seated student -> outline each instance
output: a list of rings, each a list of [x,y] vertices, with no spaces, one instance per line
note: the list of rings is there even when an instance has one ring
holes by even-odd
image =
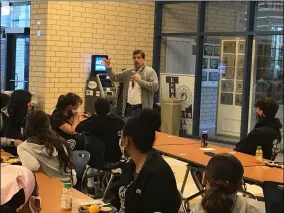
[[[55,132],[50,128],[50,123],[48,115],[42,111],[32,111],[28,116],[26,124],[25,133],[28,138],[25,142],[21,143],[17,148],[18,154],[22,163],[22,165],[34,171],[39,171],[47,175],[58,179],[64,182],[68,182],[73,181],[75,186],[76,180],[76,172],[72,169],[71,156],[71,151],[66,141],[62,138],[57,136]]]
[[[191,213],[264,213],[265,211],[264,204],[262,208],[259,202],[252,199],[246,198],[237,194],[237,191],[241,189],[243,183],[242,179],[244,171],[243,167],[241,163],[235,156],[228,154],[218,154],[211,158],[207,165],[205,173],[203,173],[203,177],[202,184],[206,186],[205,193],[201,201],[202,202],[197,203],[193,209]]]
[[[81,106],[83,102],[80,96],[77,95],[73,93],[69,93],[66,95],[62,95],[58,98],[58,102],[56,106],[56,108],[53,112],[51,116],[51,125],[54,130],[62,137],[67,140],[72,139],[76,140],[76,148],[79,149],[83,149],[83,143],[82,139],[77,133],[75,130],[77,126],[83,119],[83,117],[79,115],[78,110],[79,106]]]
[[[1,140],[1,144],[2,144],[7,147],[3,147],[5,151],[10,153],[14,155],[17,155],[16,149],[14,145],[16,146],[26,139],[25,135],[24,134],[24,130],[26,119],[26,117],[29,111],[31,111],[32,107],[31,99],[32,97],[31,93],[25,90],[15,90],[11,95],[7,108],[8,117],[7,117],[3,127],[3,134]]]
[[[139,116],[130,119],[123,128],[122,136],[120,144],[123,154],[132,158],[132,160],[127,164],[123,170],[121,178],[121,186],[119,190],[119,195],[121,204],[119,213],[130,213],[134,212],[139,213],[151,213],[155,212],[170,213],[176,213],[179,211],[181,200],[177,187],[175,177],[170,167],[158,152],[153,149],[153,145],[155,140],[155,131],[158,130],[161,124],[161,118],[155,111],[148,109],[144,109]]]
[[[256,109],[256,113],[258,117],[258,120],[254,128],[248,135],[248,136],[236,144],[236,148],[234,150],[251,155],[255,155],[256,150],[258,146],[262,146],[263,154],[264,159],[272,159],[272,152],[273,144],[276,140],[280,142],[281,140],[281,134],[280,129],[283,127],[279,119],[274,117],[277,113],[279,106],[273,98],[264,98],[257,101],[255,105]]]
[[[90,117],[86,120],[81,122],[76,128],[76,132],[80,133],[84,131],[96,136],[100,138],[105,144],[105,154],[104,154],[106,162],[116,162],[120,161],[122,154],[119,147],[119,140],[120,138],[119,133],[122,129],[124,125],[124,121],[120,118],[114,115],[110,114],[110,105],[108,100],[104,98],[101,98],[96,101],[94,106],[95,110],[95,114]]]
[[[20,166],[9,165],[1,167],[1,212],[10,213],[40,213],[41,207],[41,201],[38,192],[38,188],[36,179],[34,174],[28,169],[24,167]]]

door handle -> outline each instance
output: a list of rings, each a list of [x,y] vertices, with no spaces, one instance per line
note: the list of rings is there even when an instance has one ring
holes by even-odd
[[[15,71],[15,87],[18,87],[18,75]]]

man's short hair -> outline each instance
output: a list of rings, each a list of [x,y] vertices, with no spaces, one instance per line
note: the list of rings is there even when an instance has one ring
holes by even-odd
[[[109,101],[105,98],[99,98],[95,103],[94,105],[95,111],[97,115],[107,115],[110,111],[110,106]]]
[[[141,55],[144,60],[145,58],[145,54],[143,50],[137,49],[133,51],[133,56],[139,54]]]
[[[255,107],[258,108],[263,111],[265,117],[272,118],[274,118],[278,111],[279,107],[279,106],[276,102],[274,98],[270,97],[265,97],[263,98],[262,98],[256,102]]]

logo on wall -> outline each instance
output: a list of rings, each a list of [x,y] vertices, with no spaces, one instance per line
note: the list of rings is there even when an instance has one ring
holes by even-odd
[[[171,77],[167,76],[166,79],[166,83],[170,84],[169,85],[169,97],[171,98],[176,97],[176,84],[180,83],[179,82],[179,81],[178,77]]]
[[[182,111],[181,122],[181,126],[180,133],[183,134],[188,134],[188,130],[192,125],[192,98],[192,93],[191,91],[187,86],[181,85],[177,90],[177,97],[183,100]]]

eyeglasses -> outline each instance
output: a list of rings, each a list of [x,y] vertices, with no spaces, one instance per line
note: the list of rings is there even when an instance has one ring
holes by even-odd
[[[139,59],[139,60],[143,58],[140,56],[133,56],[133,58],[132,56],[133,60]]]

